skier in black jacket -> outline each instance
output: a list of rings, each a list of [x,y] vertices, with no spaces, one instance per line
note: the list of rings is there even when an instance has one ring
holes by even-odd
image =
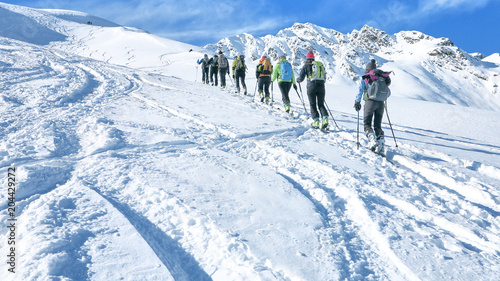
[[[297,82],[300,83],[307,77],[307,93],[310,105],[311,114],[313,121],[312,127],[316,128],[320,128],[320,112],[322,117],[321,128],[326,129],[328,125],[328,112],[325,106],[325,73],[323,64],[315,59],[314,55],[311,50],[306,56],[306,61],[300,72]]]
[[[218,84],[218,57],[219,56],[215,55],[213,57],[209,59],[208,63],[210,67],[210,72],[209,70],[210,76],[210,82],[212,86],[217,86]],[[215,81],[215,85],[214,83]]]

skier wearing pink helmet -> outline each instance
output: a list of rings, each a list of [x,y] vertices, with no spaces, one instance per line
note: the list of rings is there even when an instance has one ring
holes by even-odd
[[[326,72],[322,63],[318,61],[315,61],[315,57],[313,52],[309,51],[306,57],[305,63],[300,72],[300,74],[296,81],[300,84],[307,76],[307,93],[310,104],[311,114],[313,121],[312,128],[320,128],[320,116],[321,118],[321,129],[327,129],[328,125],[328,112],[325,106],[325,76]]]

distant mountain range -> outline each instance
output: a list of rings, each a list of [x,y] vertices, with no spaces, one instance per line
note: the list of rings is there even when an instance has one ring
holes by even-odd
[[[205,46],[212,53],[222,50],[231,57],[241,54],[252,60],[257,60],[263,55],[270,56],[275,63],[281,54],[286,54],[297,72],[304,61],[308,50],[314,50],[316,59],[322,61],[326,66],[328,80],[332,83],[352,83],[357,81],[371,58],[375,59],[383,70],[394,70],[397,81],[393,86],[399,95],[433,101],[496,109],[500,109],[500,62],[498,53],[487,57],[478,53],[470,54],[459,48],[449,38],[435,38],[417,31],[404,31],[391,35],[381,30],[366,25],[360,30],[354,30],[350,33],[346,34],[310,23],[296,23],[291,27],[280,31],[274,36],[257,37],[246,33],[222,39],[218,43]]]

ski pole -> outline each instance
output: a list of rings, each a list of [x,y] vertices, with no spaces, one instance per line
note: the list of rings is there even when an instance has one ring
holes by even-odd
[[[295,87],[295,90],[298,96],[302,103],[306,113],[308,116],[308,114],[305,104],[304,100],[302,99],[299,93]],[[300,84],[299,85],[300,87]]]
[[[274,97],[273,84],[274,84],[272,81],[271,86],[271,88],[272,102],[274,102]]]
[[[332,114],[328,105],[325,100],[325,104],[329,112],[331,117],[333,120],[335,124],[336,128],[340,130],[337,124],[335,119]]]
[[[301,85],[299,82],[299,87],[300,93],[302,97],[302,99],[304,102],[305,105],[305,101],[301,87]],[[307,111],[306,109],[306,113],[309,114]]]
[[[398,147],[395,136],[391,122],[389,116],[387,108],[387,101],[385,104],[386,113],[388,120],[392,133],[395,143],[396,147]]]
[[[234,84],[233,79],[230,73],[228,71],[228,76],[230,77],[230,81],[231,81],[233,88],[234,86]]]
[[[258,83],[258,77],[255,84],[254,95],[253,95],[255,98]]]
[[[198,74],[198,66],[196,66],[196,71],[195,84],[197,82]]]
[[[301,94],[303,100],[305,101],[301,87],[301,84],[299,83],[300,94]]]
[[[358,109],[357,114],[358,115],[357,122],[357,149],[359,150],[360,145],[359,136],[359,114],[360,116],[359,111]]]

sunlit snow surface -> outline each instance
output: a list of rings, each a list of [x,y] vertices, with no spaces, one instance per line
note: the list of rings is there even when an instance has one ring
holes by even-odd
[[[49,42],[28,35],[23,38],[0,37],[0,169],[3,178],[0,225],[1,280],[376,280],[496,280],[500,271],[500,158],[499,111],[426,100],[395,91],[387,104],[397,142],[396,146],[385,115],[384,126],[388,148],[387,160],[365,149],[367,142],[360,133],[361,148],[357,150],[357,115],[353,108],[356,85],[348,82],[327,84],[327,103],[339,128],[331,120],[331,132],[327,134],[309,128],[310,121],[296,92],[290,92],[294,116],[282,111],[278,86],[274,85],[272,106],[261,104],[254,95],[256,62],[249,61],[248,96],[235,94],[230,81],[228,89],[203,85],[195,62],[208,50],[153,36],[138,30],[116,26],[104,20],[91,26],[85,23],[86,14],[64,11],[42,11],[1,4],[1,14],[9,11],[12,21],[31,19],[25,27],[46,28],[58,34]],[[16,167],[16,274],[8,272],[7,173],[11,167]],[[392,85],[415,83],[396,75]],[[499,66],[493,55],[488,62],[489,69]],[[471,105],[492,98],[479,97]]]

